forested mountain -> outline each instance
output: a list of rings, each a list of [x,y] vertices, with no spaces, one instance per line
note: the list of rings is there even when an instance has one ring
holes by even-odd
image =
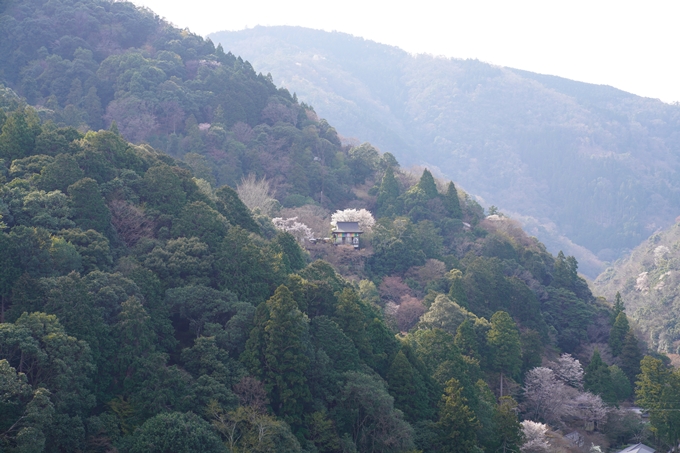
[[[244,452],[373,453],[518,451],[578,451],[560,435],[578,428],[587,441],[606,447],[649,436],[638,417],[615,406],[630,399],[635,376],[661,370],[671,389],[676,378],[659,357],[640,364],[642,347],[621,306],[593,296],[572,256],[552,255],[514,221],[494,211],[489,216],[473,198],[450,182],[434,178],[430,171],[408,172],[391,153],[379,153],[371,144],[343,145],[333,127],[242,59],[127,3],[100,1],[2,2],[0,46],[4,83],[0,96],[0,449],[11,452]],[[333,222],[357,220],[363,231],[360,250],[324,243]],[[673,444],[674,420],[654,418],[655,442]],[[642,388],[644,406],[654,410],[668,397]]]
[[[518,391],[521,384],[543,387],[544,382],[523,375],[541,364],[542,353],[573,352],[588,358],[594,342],[608,351],[610,308],[592,296],[572,257],[552,257],[538,241],[525,235],[514,221],[495,215],[485,217],[480,207],[451,183],[440,188],[428,170],[415,180],[402,173],[396,161],[367,145],[338,152],[363,172],[343,170],[372,188],[358,199],[378,215],[362,252],[321,243],[304,251],[291,233],[277,229],[258,208],[251,212],[228,185],[215,190],[207,181],[195,178],[185,165],[146,145],[132,146],[115,130],[83,133],[42,122],[31,107],[0,114],[0,155],[4,160],[0,201],[3,213],[0,240],[1,281],[0,366],[2,387],[0,441],[7,451],[150,451],[192,451],[200,444],[202,451],[406,452],[414,448],[446,452],[496,449],[521,443],[515,398],[519,398],[528,417],[560,426],[589,419],[582,405],[604,405],[599,397],[556,413],[534,412],[539,391]],[[609,403],[628,398],[636,364],[623,361],[619,375],[629,390],[613,394],[612,378],[592,377],[585,387]],[[310,261],[310,254],[336,260],[358,253],[359,263],[349,264],[357,281],[347,281],[325,261]],[[507,390],[497,406],[500,379]],[[578,385],[566,393],[582,399]],[[618,442],[617,431],[610,431],[611,442]]]
[[[680,302],[678,291],[679,283],[680,257],[678,251],[680,247],[680,225],[676,223],[672,227],[654,234],[649,239],[633,250],[629,256],[613,265],[600,275],[593,285],[597,292],[612,298],[619,292],[629,314],[636,320],[640,327],[650,339],[653,346],[669,353],[677,354],[680,346],[680,327],[677,315]]]
[[[606,86],[592,85],[469,60],[438,58],[426,55],[411,55],[399,49],[344,34],[291,27],[256,27],[245,31],[213,33],[210,38],[246,58],[261,70],[275,74],[275,81],[317,107],[317,111],[347,137],[358,137],[394,154],[403,164],[431,164],[472,193],[516,217],[554,253],[561,249],[577,256],[585,273],[593,278],[603,269],[602,261],[612,261],[634,247],[659,228],[670,225],[680,210],[677,151],[680,147],[680,107],[643,98]]]
[[[301,204],[310,194],[324,193],[323,203],[330,207],[351,198],[345,175],[330,170],[341,165],[333,162],[340,144],[335,132],[325,121],[318,122],[313,111],[293,98],[287,90],[276,88],[268,77],[255,73],[251,65],[196,35],[172,27],[147,10],[138,10],[133,4],[122,2],[37,1],[5,2],[0,29],[0,80],[38,108],[41,118],[53,121],[56,125],[96,129],[109,127],[114,120],[123,137],[135,143],[145,142],[171,155],[183,158],[201,178],[218,185],[229,184],[233,186],[244,176],[252,173],[272,180],[278,198],[288,205]],[[286,164],[272,166],[272,155],[286,153]],[[329,172],[321,172],[322,161]]]

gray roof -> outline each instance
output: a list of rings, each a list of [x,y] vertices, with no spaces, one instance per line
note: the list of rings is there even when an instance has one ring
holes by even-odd
[[[337,226],[334,232],[358,233],[362,233],[361,229],[359,227],[358,222],[337,222]]]
[[[651,447],[647,446],[643,444],[639,443],[628,447],[625,449],[618,452],[619,453],[654,453],[656,450]]]

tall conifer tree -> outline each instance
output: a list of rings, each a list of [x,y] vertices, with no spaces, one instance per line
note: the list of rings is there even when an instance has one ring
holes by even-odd
[[[446,193],[443,200],[445,207],[452,218],[458,219],[462,218],[462,211],[459,200],[457,190],[453,182],[449,182]]]
[[[503,311],[498,311],[491,317],[491,328],[488,334],[488,344],[492,351],[492,362],[496,370],[511,377],[517,377],[521,369],[522,362],[521,355],[521,344],[519,332],[515,323],[507,312]]]
[[[439,194],[436,185],[435,181],[431,173],[428,169],[425,169],[419,181],[418,186],[425,193],[427,198],[430,199],[436,198]]]
[[[396,210],[397,204],[397,199],[399,195],[399,187],[392,167],[388,166],[383,177],[379,191],[377,201],[378,209],[377,211],[379,216],[391,216],[397,214]]]
[[[640,349],[639,342],[631,328],[624,338],[619,358],[621,362],[620,368],[621,368],[631,382],[634,383],[640,371],[640,364],[643,357]]]
[[[588,391],[601,396],[605,402],[612,403],[616,403],[616,396],[611,378],[610,370],[606,363],[601,358],[599,350],[595,349],[590,362],[585,370],[584,377],[584,388]]]
[[[280,285],[274,294],[256,314],[255,326],[247,343],[243,358],[245,363],[254,374],[264,382],[274,411],[292,425],[299,427],[302,423],[304,406],[311,398],[305,375],[309,360],[304,352],[303,339],[308,329],[308,318],[299,310],[291,292],[286,286]]]
[[[621,352],[625,337],[630,329],[629,323],[625,312],[621,311],[616,318],[614,324],[610,330],[609,343],[612,353],[616,358]]]
[[[476,432],[479,427],[479,423],[474,413],[469,407],[466,398],[462,396],[462,387],[456,379],[451,379],[447,383],[440,407],[440,416],[436,426],[437,426],[439,437],[438,447],[437,451],[444,453],[467,453],[473,451],[477,448],[477,443]]]

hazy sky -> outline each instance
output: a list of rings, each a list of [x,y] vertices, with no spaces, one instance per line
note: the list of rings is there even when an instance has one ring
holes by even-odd
[[[307,0],[248,0],[236,2],[219,2],[212,0],[134,0],[135,4],[146,6],[176,25],[202,35],[223,30],[239,30],[257,25],[295,25],[331,31],[335,30],[396,46],[413,53],[425,53],[460,58],[476,58],[486,62],[593,83],[610,85],[640,95],[672,102],[680,102],[680,25],[680,2],[673,0],[619,1],[581,0],[485,0],[447,1],[420,0],[402,3],[382,0],[353,0],[331,1]]]

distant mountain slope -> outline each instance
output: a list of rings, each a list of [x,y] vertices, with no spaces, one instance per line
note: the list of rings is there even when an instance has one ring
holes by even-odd
[[[155,148],[183,160],[201,177],[215,186],[228,185],[235,187],[242,178],[251,174],[268,179],[275,196],[286,206],[295,206],[317,200],[330,209],[343,205],[355,198],[351,191],[346,162],[337,158],[342,146],[334,129],[326,121],[320,121],[310,107],[301,105],[285,88],[278,89],[270,79],[259,73],[248,63],[199,36],[172,26],[150,11],[126,2],[53,0],[47,3],[41,0],[11,1],[0,4],[0,105],[13,110],[19,102],[12,89],[37,109],[41,119],[83,131],[109,128],[115,122],[122,136],[134,143],[149,143]]]
[[[486,201],[523,220],[526,228],[546,243],[551,250],[565,249],[578,257],[584,272],[594,277],[602,268],[602,262],[615,259],[660,228],[671,224],[680,209],[680,180],[676,177],[680,144],[680,108],[604,86],[593,85],[473,61],[410,55],[402,50],[345,34],[290,27],[258,27],[244,31],[214,33],[210,38],[252,62],[259,70],[273,74],[275,82],[295,92],[346,135],[369,141],[396,155],[403,164],[430,164]]]
[[[625,304],[628,314],[634,318],[650,340],[650,345],[671,353],[677,353],[680,349],[680,320],[677,315],[680,305],[680,223],[677,223],[668,229],[653,235],[646,241],[633,250],[630,256],[604,271],[594,283],[595,292],[613,300],[617,291],[619,291]]]

